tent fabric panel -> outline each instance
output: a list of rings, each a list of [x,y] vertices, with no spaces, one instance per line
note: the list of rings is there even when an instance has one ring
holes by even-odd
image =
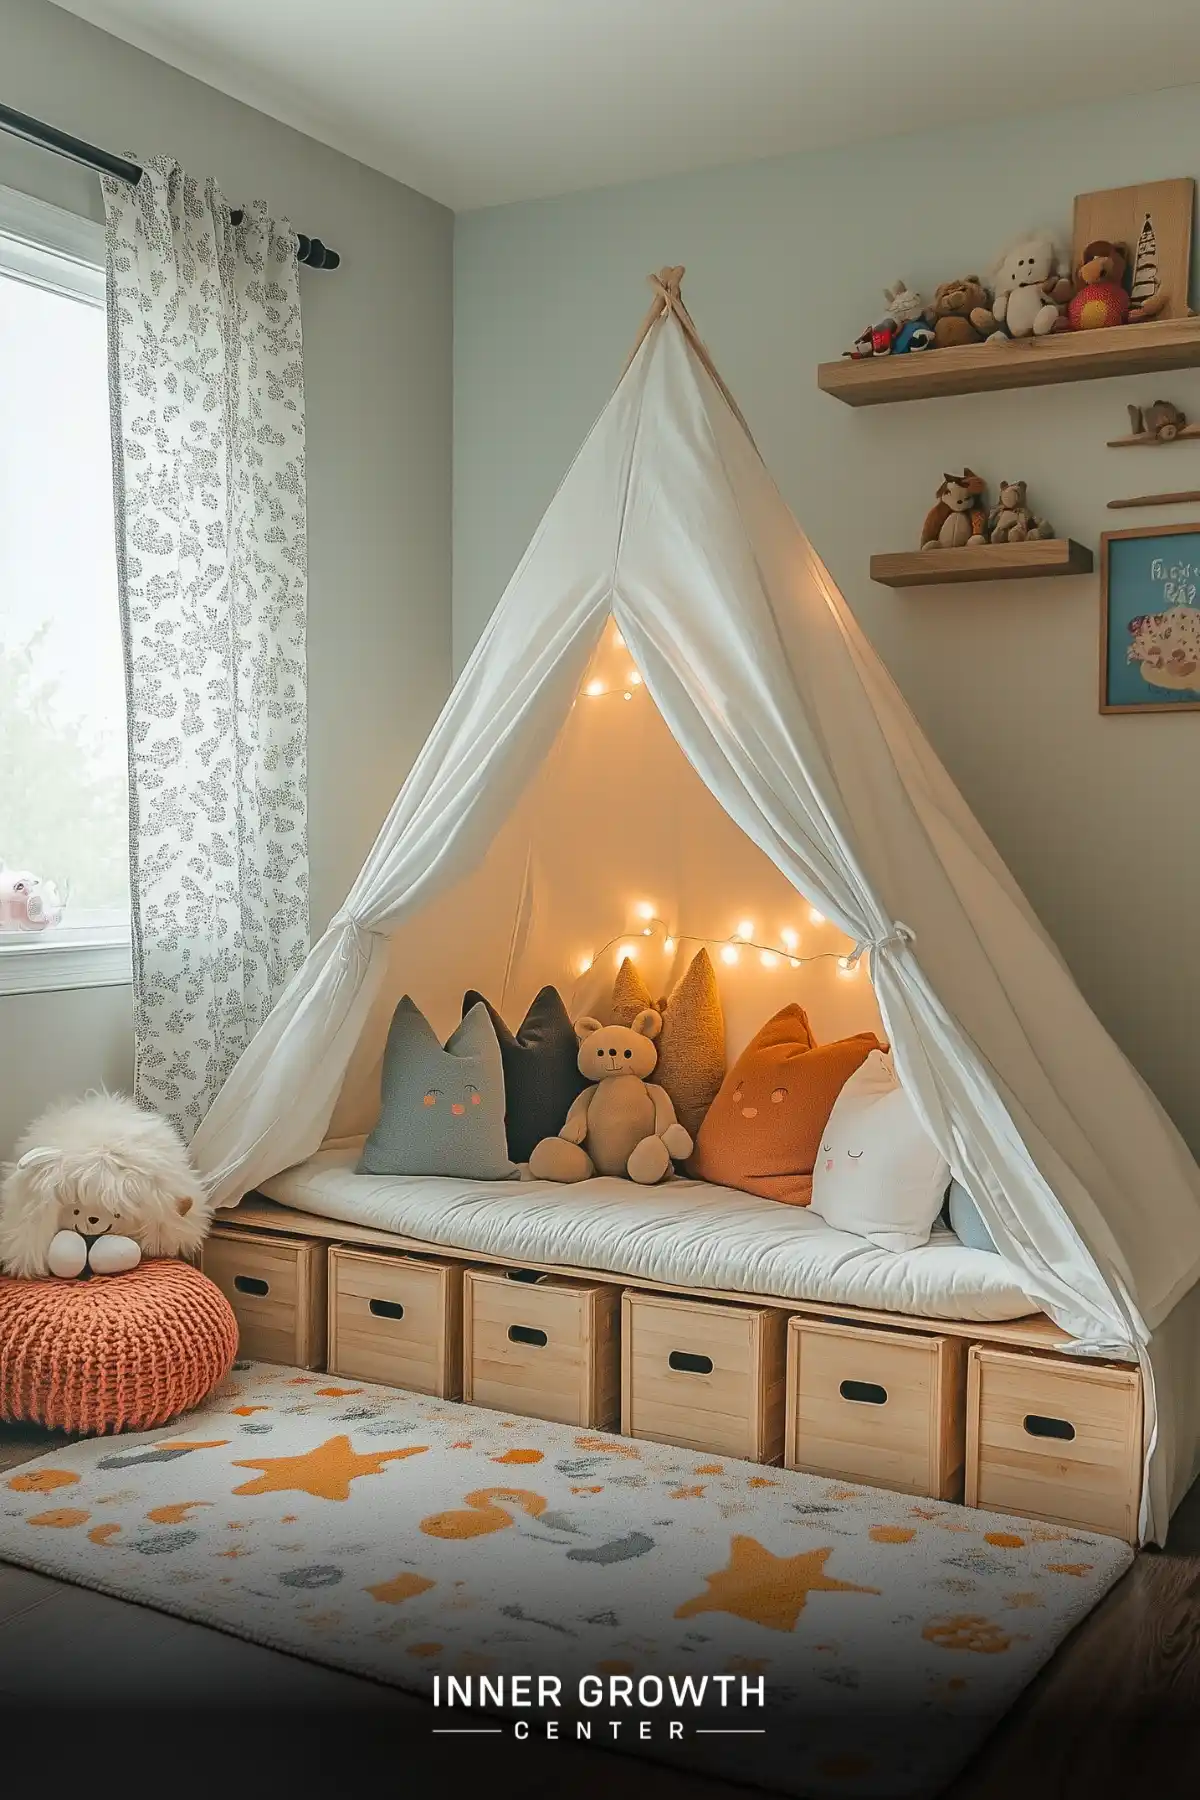
[[[438,904],[483,857],[552,749],[612,610],[661,715],[692,766],[736,824],[794,886],[870,952],[873,981],[900,1072],[927,1124],[1033,1297],[1094,1352],[1143,1346],[1157,1327],[1164,1348],[1144,1366],[1170,1384],[1180,1346],[1161,1324],[1200,1274],[1200,1172],[1165,1115],[1095,1018],[1013,882],[959,797],[761,464],[747,436],[673,317],[653,328],[573,465],[414,768],[346,905],[241,1060],[192,1146],[222,1202],[311,1153],[324,1135],[359,1033],[388,976],[390,932]],[[1183,1447],[1189,1460],[1200,1398],[1182,1397],[1157,1424],[1150,1380],[1147,1417],[1154,1444],[1146,1528],[1157,1531]]]

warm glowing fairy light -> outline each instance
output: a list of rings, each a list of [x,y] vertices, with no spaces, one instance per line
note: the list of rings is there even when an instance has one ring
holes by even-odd
[[[590,697],[598,697],[605,692],[602,681],[594,680],[588,683],[585,689],[585,693]]]
[[[809,917],[812,923],[819,925],[825,923],[825,916],[817,909],[814,907],[809,909]]]
[[[635,671],[631,671],[627,678],[630,685],[635,687],[642,684],[642,679],[641,674]]]
[[[743,950],[756,952],[763,969],[774,969],[786,964],[792,971],[817,962],[835,960],[839,976],[850,978],[858,976],[862,965],[862,951],[870,946],[864,945],[849,953],[841,954],[829,949],[806,956],[792,953],[799,950],[800,934],[790,927],[780,929],[780,942],[784,948],[755,940],[753,920],[743,918],[728,939],[700,938],[674,933],[654,911],[652,901],[634,903],[633,915],[644,922],[639,938],[631,940],[612,938],[591,956],[583,958],[578,967],[581,978],[593,967],[598,957],[615,948],[619,960],[637,961],[640,940],[654,938],[657,931],[662,931],[661,947],[668,957],[673,957],[683,942],[710,946],[727,966],[738,965]],[[813,907],[810,916],[825,921]]]
[[[633,697],[632,692],[626,690],[623,694],[623,699],[627,701],[631,701]]]

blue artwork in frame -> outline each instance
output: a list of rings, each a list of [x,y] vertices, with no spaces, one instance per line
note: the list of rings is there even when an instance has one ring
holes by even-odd
[[[1105,713],[1159,712],[1200,709],[1200,523],[1105,533],[1101,541],[1100,712]]]

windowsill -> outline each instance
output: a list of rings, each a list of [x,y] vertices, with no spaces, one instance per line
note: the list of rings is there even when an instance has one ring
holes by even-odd
[[[128,927],[95,928],[43,933],[0,933],[0,996],[130,984],[132,980],[131,940]]]

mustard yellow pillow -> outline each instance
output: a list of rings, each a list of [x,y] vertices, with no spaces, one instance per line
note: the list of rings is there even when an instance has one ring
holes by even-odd
[[[666,1002],[657,1067],[651,1079],[663,1087],[673,1102],[677,1117],[694,1139],[725,1078],[725,1024],[715,971],[706,948],[700,948]]]
[[[656,1008],[656,1003],[632,960],[627,957],[621,963],[614,985],[611,1006],[611,1023],[630,1027],[638,1013],[648,1008]]]

